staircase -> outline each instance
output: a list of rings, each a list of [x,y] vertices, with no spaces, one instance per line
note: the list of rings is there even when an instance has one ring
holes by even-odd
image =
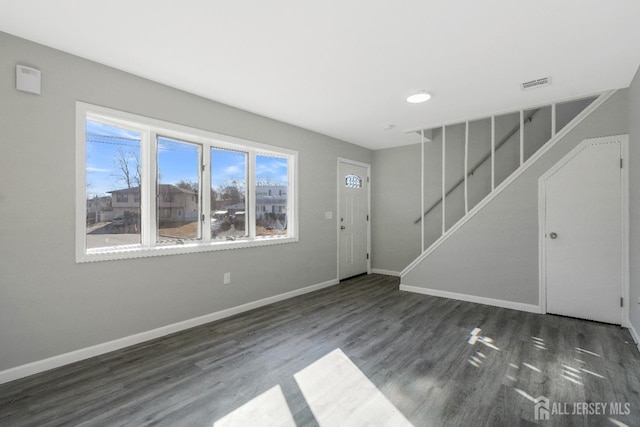
[[[440,198],[425,211],[422,217],[417,218],[414,222],[414,224],[418,224],[433,211],[436,207],[440,206],[443,200],[444,199],[451,194],[462,185],[465,185],[465,182],[473,177],[475,172],[489,161],[492,161],[492,153],[499,150],[520,131],[520,124],[512,127],[510,131],[496,144],[494,151],[489,151],[477,162],[470,168],[468,170],[466,176],[460,179],[451,186],[451,188],[447,190],[444,196]],[[540,108],[527,113],[524,119],[525,126],[532,121],[536,113],[540,112]]]
[[[421,234],[422,253],[401,272],[401,282],[405,283],[406,277],[429,257],[434,255],[440,247],[514,181],[577,126],[617,92],[611,91],[597,95],[463,122],[420,131],[422,143],[422,215],[413,222]]]

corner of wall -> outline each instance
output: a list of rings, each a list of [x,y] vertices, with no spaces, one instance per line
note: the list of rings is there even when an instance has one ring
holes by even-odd
[[[640,184],[640,129],[640,67],[636,73],[629,87],[628,94],[629,147],[629,173],[630,177],[629,194],[629,285],[630,296],[629,318],[630,330],[640,348],[640,341],[637,333],[640,329],[640,264],[634,261],[640,257]]]

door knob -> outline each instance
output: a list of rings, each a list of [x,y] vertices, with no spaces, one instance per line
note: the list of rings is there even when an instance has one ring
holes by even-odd
[[[347,227],[344,226],[341,226],[340,229],[343,230]]]
[[[552,239],[556,239],[558,237],[557,233],[553,232],[552,231],[549,235],[550,238]]]

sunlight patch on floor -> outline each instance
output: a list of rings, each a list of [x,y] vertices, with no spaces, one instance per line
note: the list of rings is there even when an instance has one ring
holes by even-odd
[[[532,402],[535,402],[536,400],[535,398],[523,390],[522,390],[518,388],[514,388],[515,391],[519,394],[527,399]]]
[[[337,425],[364,426],[374,425],[378,426],[413,427],[400,411],[387,399],[367,377],[340,349],[336,349],[294,374],[294,378],[319,426],[333,426]],[[252,399],[214,423],[212,427],[230,427],[255,425],[266,426],[295,427],[296,424],[280,385],[276,385],[267,391]]]
[[[486,356],[482,353],[478,351],[476,351],[474,355],[471,356],[468,360],[468,361],[471,365],[479,368],[482,363],[483,363],[482,359],[486,359]]]
[[[629,427],[627,424],[616,419],[612,418],[608,418],[611,423],[616,426],[621,427]]]
[[[586,354],[598,357],[602,357],[600,354],[587,350],[580,348],[576,347],[575,350],[579,353]]]
[[[536,372],[541,373],[542,371],[538,368],[528,363],[523,362],[522,365]]]
[[[404,416],[376,387],[366,376],[340,349],[336,349],[294,375],[295,379],[307,402],[319,426],[351,425],[355,426],[366,425],[412,427],[412,425]]]
[[[290,411],[287,402],[280,386],[277,385],[251,400],[219,420],[213,423],[213,427],[231,427],[255,425],[258,423],[263,426],[297,427]]]
[[[578,385],[584,385],[581,382],[571,377],[566,375],[562,375],[560,376],[567,380]]]
[[[582,368],[580,368],[581,371],[597,377],[602,379],[606,379],[607,378],[595,372]]]
[[[532,336],[532,340],[534,344],[534,347],[544,350],[548,350],[546,346],[544,339],[534,336]]]
[[[481,329],[476,327],[470,332],[470,336],[468,340],[468,344],[474,345],[479,342],[488,347],[499,352],[500,350],[494,343],[493,339],[489,337],[480,335]]]
[[[478,338],[478,334],[480,333],[481,329],[476,327],[471,331],[470,336],[468,342],[470,345],[474,345],[477,342]]]

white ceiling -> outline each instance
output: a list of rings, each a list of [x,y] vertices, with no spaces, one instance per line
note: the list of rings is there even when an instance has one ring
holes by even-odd
[[[82,0],[0,0],[0,30],[160,82],[204,97],[374,149],[417,143],[417,136],[404,131],[430,127],[532,105],[628,86],[640,63],[640,0],[540,0],[534,1],[478,0],[305,0],[111,0],[102,2]],[[550,75],[554,81],[551,86],[522,93],[519,83]],[[407,104],[406,96],[423,88],[432,92],[434,96],[427,104]],[[383,129],[393,123],[393,130]]]

